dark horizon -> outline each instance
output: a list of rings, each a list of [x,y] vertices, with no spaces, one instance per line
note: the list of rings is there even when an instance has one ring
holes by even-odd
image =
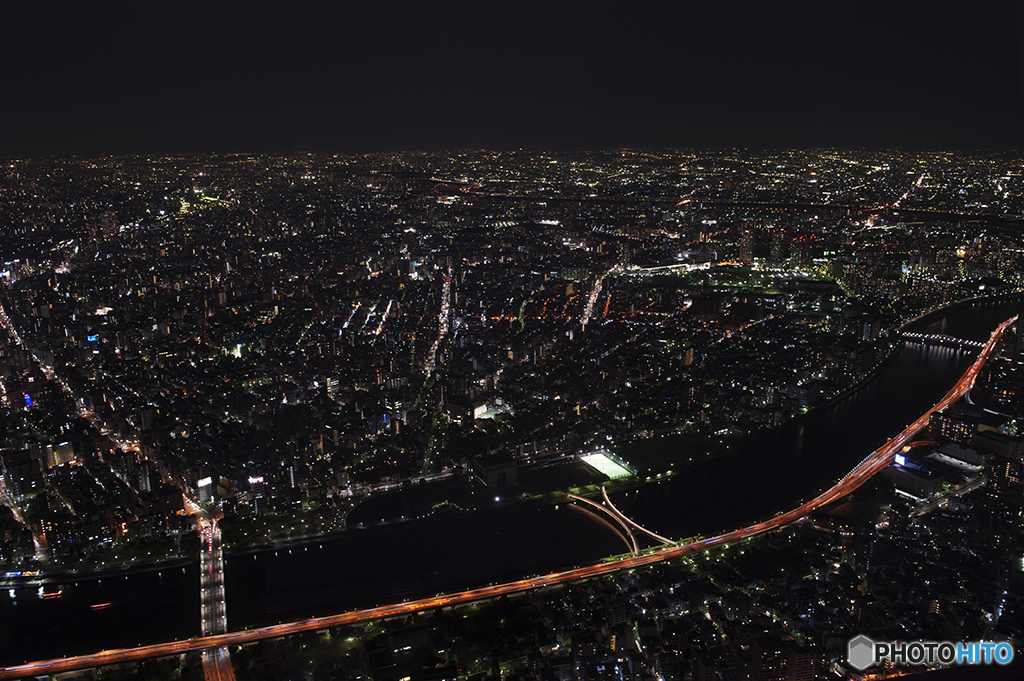
[[[357,150],[295,149],[269,150],[245,150],[138,151],[117,153],[85,153],[21,155],[0,156],[3,161],[28,162],[74,160],[172,158],[247,156],[359,156],[412,154],[437,155],[460,153],[529,154],[579,154],[625,152],[646,153],[715,153],[748,152],[754,154],[833,151],[837,152],[930,154],[1000,155],[1013,156],[1024,154],[1024,142],[1019,146],[1011,148],[979,147],[934,147],[924,148],[872,146],[751,146],[618,146],[569,148],[536,146],[511,148],[458,146],[433,148],[388,148]]]
[[[1021,148],[1024,138],[1020,32],[1024,19],[1020,2],[1000,2],[969,8],[950,2],[859,3],[854,10],[799,1],[769,6],[751,2],[727,2],[709,6],[656,5],[622,11],[573,2],[552,7],[527,3],[480,7],[466,3],[361,5],[245,14],[197,6],[62,8],[58,15],[37,6],[11,8],[5,21],[2,78],[7,105],[0,113],[5,134],[0,157],[85,156],[196,153],[344,153],[460,149],[750,148],[989,149]]]

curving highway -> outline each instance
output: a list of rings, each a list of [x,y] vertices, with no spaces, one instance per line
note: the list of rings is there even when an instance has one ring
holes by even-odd
[[[635,535],[630,526],[623,521],[621,514],[617,514],[604,505],[572,493],[568,493],[567,498],[572,501],[581,502],[593,507],[602,512],[618,523],[628,537],[631,545],[631,550],[633,555],[639,555],[640,549]]]
[[[0,669],[0,679],[55,673],[104,665],[129,663],[155,657],[175,655],[193,651],[210,651],[230,645],[247,643],[299,633],[474,602],[587,579],[620,571],[633,569],[676,558],[716,545],[744,539],[785,526],[849,494],[891,463],[896,453],[927,425],[933,412],[945,410],[971,389],[980,371],[1006,329],[1018,319],[1014,316],[1000,324],[983,347],[977,358],[943,399],[881,447],[873,452],[831,488],[814,498],[789,511],[764,521],[710,538],[654,550],[648,553],[502,584],[395,604],[230,633],[223,633],[129,649],[117,649],[84,656],[46,660]]]
[[[663,544],[673,546],[679,542],[664,537],[642,526],[635,522],[616,508],[608,496],[606,487],[602,485],[602,494],[604,503],[615,517],[626,526],[635,529],[644,533]]]

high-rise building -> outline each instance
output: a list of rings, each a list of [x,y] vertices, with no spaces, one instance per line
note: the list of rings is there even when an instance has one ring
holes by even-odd
[[[740,241],[740,261],[747,266],[753,263],[754,245],[754,234],[752,229],[744,229],[741,234]]]
[[[0,472],[3,476],[7,489],[19,496],[28,494],[42,487],[43,482],[42,471],[38,460],[33,458],[29,449],[10,449],[0,452]]]
[[[754,640],[752,647],[753,658],[751,662],[750,678],[754,681],[786,681],[789,675],[788,665],[789,659],[789,649],[776,637],[760,637]]]
[[[824,676],[828,667],[828,657],[822,649],[815,646],[810,646],[802,648],[792,648],[789,652],[787,681],[814,681]]]
[[[789,244],[786,233],[784,228],[779,227],[772,230],[771,235],[771,258],[774,263],[780,263],[788,257],[789,253]]]

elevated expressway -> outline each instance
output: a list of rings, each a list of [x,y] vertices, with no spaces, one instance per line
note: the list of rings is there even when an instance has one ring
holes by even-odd
[[[221,649],[229,645],[242,644],[299,633],[464,604],[592,578],[625,570],[629,570],[680,557],[710,547],[752,537],[787,525],[851,493],[878,472],[890,465],[896,453],[927,425],[933,412],[941,412],[953,404],[972,388],[979,373],[1006,329],[1018,319],[1014,316],[1000,324],[984,345],[979,355],[944,398],[889,441],[866,457],[850,472],[825,492],[793,509],[767,520],[713,537],[653,550],[647,553],[502,584],[405,602],[236,632],[214,634],[181,641],[168,642],[129,649],[106,650],[92,655],[46,660],[0,669],[0,679],[55,673],[77,669],[134,662],[150,658]]]

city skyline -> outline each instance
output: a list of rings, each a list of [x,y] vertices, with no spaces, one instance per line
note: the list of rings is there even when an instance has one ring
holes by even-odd
[[[698,681],[860,679],[846,641],[1009,641],[1024,667],[1024,369],[1019,314],[1024,303],[1024,0],[979,5],[942,1],[646,3],[633,7],[567,2],[316,3],[268,7],[192,4],[14,5],[0,23],[0,579],[0,678],[99,664],[83,678],[254,679],[303,675],[316,681]]]

